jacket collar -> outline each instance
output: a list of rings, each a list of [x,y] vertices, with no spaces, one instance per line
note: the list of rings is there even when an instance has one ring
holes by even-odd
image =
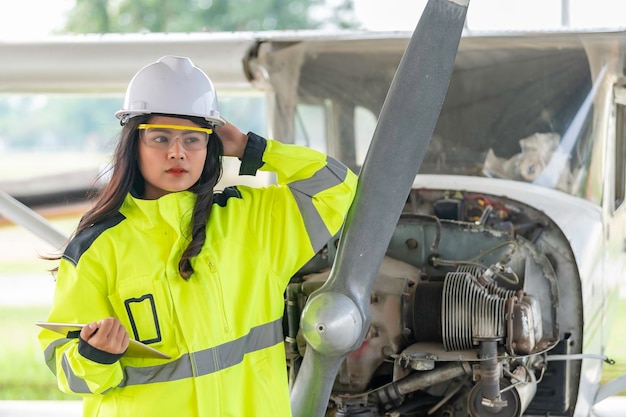
[[[180,235],[184,230],[186,235],[190,223],[193,209],[196,199],[196,195],[189,191],[182,191],[168,194],[154,200],[147,200],[138,198],[129,193],[126,197],[119,211],[128,219],[137,223],[139,227],[154,228],[164,228],[164,222]]]

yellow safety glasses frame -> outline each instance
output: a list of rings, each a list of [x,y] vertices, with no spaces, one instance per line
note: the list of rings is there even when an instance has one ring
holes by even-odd
[[[140,138],[146,146],[162,150],[167,150],[171,148],[178,138],[183,148],[189,151],[195,151],[204,149],[207,147],[209,136],[213,131],[213,129],[190,126],[163,124],[141,124],[136,128],[141,131]],[[184,133],[175,133],[171,131],[180,131]]]
[[[137,129],[141,130],[152,129],[152,128],[157,129],[171,129],[185,131],[195,131],[204,132],[208,134],[213,133],[213,129],[209,128],[205,128],[189,126],[174,125],[166,124],[139,124]]]

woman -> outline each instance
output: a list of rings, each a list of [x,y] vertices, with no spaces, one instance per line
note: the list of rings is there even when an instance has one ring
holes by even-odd
[[[124,127],[114,156],[112,176],[95,205],[81,220],[60,261],[52,310],[48,319],[53,322],[87,323],[77,341],[44,329],[39,335],[48,365],[56,375],[61,390],[84,396],[84,416],[290,416],[290,408],[282,330],[283,294],[290,277],[340,229],[354,194],[357,177],[340,163],[313,150],[265,139],[253,133],[245,134],[219,116],[214,88],[209,78],[186,58],[167,56],[141,69],[130,82],[123,109],[116,113]],[[213,189],[221,174],[221,155],[241,158],[240,174],[254,174],[258,169],[276,172],[278,185],[260,189],[238,186],[214,194]],[[124,355],[131,337],[171,356],[171,360]]]

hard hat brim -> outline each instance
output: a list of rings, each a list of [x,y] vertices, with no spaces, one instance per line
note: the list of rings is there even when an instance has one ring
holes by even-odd
[[[167,114],[174,116],[187,116],[203,118],[217,126],[222,126],[225,124],[225,120],[218,114],[213,116],[208,116],[204,114],[190,114],[174,113],[168,112]],[[115,113],[115,117],[121,120],[125,118],[128,120],[133,117],[150,114],[157,113],[162,114],[164,113],[147,110],[140,110],[132,111],[124,110],[120,110]]]

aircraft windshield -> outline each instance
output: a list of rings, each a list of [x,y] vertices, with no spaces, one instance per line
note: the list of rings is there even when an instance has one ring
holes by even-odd
[[[593,107],[593,90],[586,54],[578,50],[555,51],[549,50],[508,51],[509,57],[501,51],[469,52],[460,57],[438,124],[419,173],[482,176],[528,182],[573,193],[582,185],[576,180],[584,169],[589,149],[590,125]],[[490,56],[485,65],[476,65],[485,53]]]
[[[585,182],[590,145],[594,90],[588,59],[581,44],[563,46],[556,42],[542,46],[533,44],[532,40],[526,42],[486,45],[490,40],[482,39],[459,51],[446,99],[420,173],[429,174],[479,176],[527,182],[573,194],[581,193]],[[356,170],[360,169],[375,129],[377,117],[400,59],[403,45],[370,43],[359,49],[359,45],[351,45],[353,51],[336,53],[321,46],[302,64],[298,92],[295,127],[284,126],[284,141],[294,136],[296,142],[318,148],[340,159]],[[292,97],[279,95],[279,100],[289,101]],[[284,60],[292,56],[283,50]]]

